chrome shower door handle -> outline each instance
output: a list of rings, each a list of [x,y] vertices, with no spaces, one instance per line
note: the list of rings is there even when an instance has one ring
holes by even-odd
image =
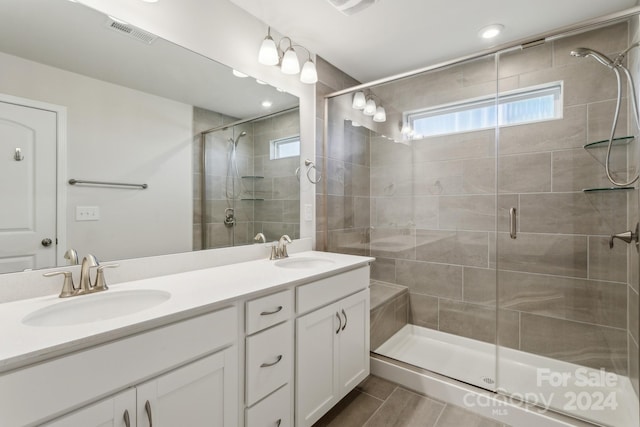
[[[510,221],[510,235],[511,239],[516,239],[517,237],[517,211],[515,207],[511,207],[509,211]]]

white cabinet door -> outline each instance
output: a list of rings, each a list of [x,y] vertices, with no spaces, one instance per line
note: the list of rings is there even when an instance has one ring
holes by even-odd
[[[144,427],[199,427],[212,426],[237,427],[238,421],[238,354],[236,345],[156,378],[137,387],[137,427]]]
[[[43,427],[135,427],[136,423],[136,391],[132,388],[116,395],[75,411],[52,422],[44,424]]]
[[[338,340],[335,338],[340,331],[340,322],[336,303],[296,319],[296,326],[297,359],[296,370],[296,426],[301,427],[310,426],[338,401],[338,371],[335,366]]]
[[[339,371],[340,399],[348,393],[369,375],[370,368],[369,359],[369,289],[344,299],[339,302],[340,315],[343,317],[341,331],[337,336],[339,340],[338,350],[339,354],[337,366]]]

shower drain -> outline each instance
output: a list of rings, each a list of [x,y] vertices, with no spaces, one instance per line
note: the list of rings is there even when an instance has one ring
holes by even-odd
[[[495,384],[495,380],[489,377],[482,377],[482,381],[485,383],[490,384]]]

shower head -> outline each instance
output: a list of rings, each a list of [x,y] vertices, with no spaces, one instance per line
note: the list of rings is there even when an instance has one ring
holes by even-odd
[[[234,146],[238,146],[237,145],[240,139],[241,138],[247,135],[247,133],[246,131],[242,131],[236,138],[234,141],[231,137],[230,140],[234,145]]]
[[[601,53],[591,49],[581,47],[574,50],[573,49],[570,53],[571,56],[584,58],[590,56],[602,64],[608,67],[613,69],[615,66],[614,61],[613,61],[605,55]]]

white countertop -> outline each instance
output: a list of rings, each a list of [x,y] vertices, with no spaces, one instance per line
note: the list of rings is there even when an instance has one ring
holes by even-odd
[[[276,266],[274,261],[263,259],[122,283],[110,286],[109,290],[88,295],[61,299],[54,295],[0,304],[0,373],[67,353],[92,346],[230,305],[236,301],[283,287],[301,284],[344,271],[366,265],[374,258],[322,252],[309,251],[296,254],[289,258],[313,257],[329,260],[333,263],[311,268],[284,268]],[[161,304],[135,313],[106,320],[67,326],[31,326],[23,324],[22,320],[30,313],[53,304],[63,304],[86,298],[99,298],[103,295],[132,290],[162,290],[171,293],[171,298]],[[109,269],[104,272],[108,281]]]

